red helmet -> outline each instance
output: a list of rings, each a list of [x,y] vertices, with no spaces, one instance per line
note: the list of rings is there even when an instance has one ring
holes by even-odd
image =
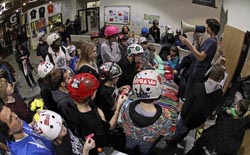
[[[100,85],[98,80],[97,80],[95,76],[89,73],[82,73],[75,75],[72,79],[68,85],[68,88],[69,94],[76,102],[80,102],[90,96],[96,91],[99,86]]]
[[[113,36],[118,34],[119,32],[119,31],[118,27],[114,26],[107,26],[105,29],[105,37],[108,38],[109,38]]]
[[[173,80],[174,79],[173,70],[170,66],[164,66],[164,72],[165,70],[164,75],[165,79],[169,81],[169,80]]]

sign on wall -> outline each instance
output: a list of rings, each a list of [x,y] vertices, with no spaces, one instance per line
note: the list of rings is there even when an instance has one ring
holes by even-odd
[[[130,6],[105,6],[104,9],[104,21],[110,24],[120,24],[129,25],[130,23]]]
[[[158,15],[154,15],[144,14],[144,21],[149,22],[147,23],[152,24],[154,20],[158,20],[159,21],[160,20],[160,16]]]

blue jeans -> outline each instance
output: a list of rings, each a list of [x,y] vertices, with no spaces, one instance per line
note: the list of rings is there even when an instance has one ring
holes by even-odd
[[[131,151],[134,153],[131,154],[130,152],[129,155],[149,155],[151,154],[152,145],[153,147],[154,143],[155,142],[151,142],[139,141],[127,136],[126,137],[126,149],[130,150]],[[138,148],[138,152],[139,150],[140,154],[136,153],[133,152],[136,148],[137,146]]]

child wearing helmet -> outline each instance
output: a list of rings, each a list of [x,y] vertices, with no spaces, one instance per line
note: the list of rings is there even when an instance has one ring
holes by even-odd
[[[117,98],[120,92],[122,91],[126,91],[127,94],[129,90],[127,86],[124,86],[119,89],[117,88],[116,84],[119,78],[122,73],[122,71],[119,65],[114,62],[107,62],[103,64],[102,64],[99,69],[99,74],[102,81],[102,83],[100,87],[100,101],[101,101],[98,106],[102,109],[105,115],[107,121],[110,121],[112,117],[114,114],[115,108],[116,110]]]
[[[45,39],[45,32],[43,31],[41,32],[39,32],[38,35],[39,42],[37,46],[36,56],[37,55],[39,57],[40,61],[41,62],[45,61],[45,58],[48,52],[48,45]]]
[[[126,135],[126,147],[130,155],[131,153],[132,155],[136,148],[138,148],[139,154],[151,154],[152,147],[158,138],[162,135],[164,136],[173,134],[174,130],[172,124],[172,120],[170,114],[170,112],[166,109],[157,104],[157,103],[161,96],[162,92],[162,78],[158,73],[153,70],[143,70],[134,77],[132,90],[138,99],[133,101],[128,102],[122,107],[121,112],[121,119],[123,128]]]
[[[149,51],[148,48],[148,42],[146,38],[144,37],[140,37],[139,40],[139,42],[142,47],[144,51],[142,55],[142,64],[143,62],[142,70],[147,69],[151,69],[156,68],[156,64],[154,60],[154,54]]]
[[[141,62],[141,57],[144,51],[142,47],[140,45],[136,44],[132,44],[128,46],[127,51],[127,56],[123,57],[117,64],[121,67],[122,71],[122,74],[119,79],[117,83],[117,86],[120,87],[127,85],[132,86],[132,82],[134,77],[138,71],[137,68],[137,63]]]
[[[101,46],[101,55],[103,62],[103,63],[108,62],[113,62],[111,61],[117,62],[121,59],[121,55],[119,47],[117,41],[117,37],[119,33],[119,29],[115,26],[107,26],[105,29],[105,35],[106,41],[103,42]]]
[[[71,68],[71,69],[75,74],[77,71],[76,67],[79,60],[79,56],[77,52],[76,46],[74,45],[70,45],[67,47],[67,51],[70,57],[71,57],[69,63],[69,68]]]
[[[120,110],[121,107],[123,103],[127,98],[125,95],[120,95],[118,98],[116,108],[113,116],[109,122],[106,121],[105,116],[102,110],[98,108],[95,104],[92,103],[97,91],[97,89],[99,86],[99,81],[92,74],[86,73],[81,73],[76,75],[75,75],[70,82],[68,86],[69,93],[72,98],[73,98],[76,104],[77,108],[77,113],[76,111],[78,125],[81,132],[80,133],[82,137],[86,136],[92,133],[94,133],[94,135],[93,139],[95,140],[96,144],[96,148],[92,151],[91,149],[91,154],[97,154],[97,148],[100,147],[106,146],[110,143],[109,142],[110,139],[108,135],[108,131],[109,129],[113,129],[116,125]]]
[[[54,65],[52,63],[44,61],[45,62],[41,62],[38,66],[38,74],[40,78],[39,77],[38,82],[40,89],[40,93],[41,97],[43,100],[45,104],[45,107],[50,110],[55,111],[57,110],[57,104],[53,98],[52,95],[51,90],[52,92],[50,81],[50,74],[53,69],[54,69]]]
[[[95,147],[95,142],[91,137],[87,138],[83,146],[80,140],[64,125],[62,117],[58,114],[52,111],[48,110],[44,110],[40,111],[34,115],[32,125],[36,133],[52,141],[53,143],[53,148],[56,154],[61,155],[59,154],[76,155],[80,155],[85,154],[83,155],[88,155],[90,150]]]
[[[144,27],[141,29],[141,35],[139,36],[144,37],[148,40],[149,43],[155,43],[155,41],[153,37],[149,32],[148,28]]]

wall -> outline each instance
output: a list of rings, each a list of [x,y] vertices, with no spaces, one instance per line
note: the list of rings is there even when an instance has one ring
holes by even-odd
[[[250,12],[250,1],[248,0],[242,0],[238,1],[232,0],[224,0],[223,5],[225,11],[227,11],[227,14],[225,14],[221,18],[228,18],[227,24],[239,29],[243,31],[250,31],[250,22],[249,18]],[[250,59],[250,48],[248,54],[248,59]],[[227,17],[225,16],[227,15]]]
[[[205,24],[205,19],[211,17],[215,18],[219,20],[220,15],[221,1],[217,0],[216,5],[218,9],[214,8],[193,4],[191,0],[128,0],[124,1],[110,0],[100,0],[100,25],[102,28],[104,21],[104,6],[123,5],[127,5],[131,6],[131,21],[129,27],[137,33],[140,33],[140,29],[145,26],[150,28],[150,24],[144,22],[143,18],[145,14],[160,15],[160,20],[161,32],[163,32],[164,28],[163,26],[167,25],[171,26],[173,30],[181,26],[181,20],[193,24]],[[122,27],[121,24],[117,26]]]
[[[224,9],[228,11],[228,23],[229,25],[237,28],[243,31],[250,31],[250,22],[249,18],[250,12],[250,1],[248,0],[242,0],[238,1],[232,0],[224,0],[223,4],[224,8]]]

